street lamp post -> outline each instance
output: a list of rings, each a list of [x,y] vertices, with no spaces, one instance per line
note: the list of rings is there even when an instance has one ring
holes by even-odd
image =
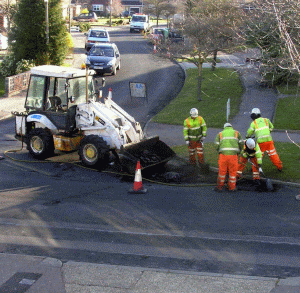
[[[49,24],[48,9],[48,0],[44,0],[44,1],[46,5],[46,17],[45,15],[46,19],[46,40],[48,46],[49,44]]]
[[[111,23],[112,13],[112,0],[110,0],[110,27],[112,23],[112,21]]]

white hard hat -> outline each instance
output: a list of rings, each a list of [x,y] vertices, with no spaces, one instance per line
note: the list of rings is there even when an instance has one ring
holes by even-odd
[[[260,109],[258,108],[253,108],[251,114],[261,114]]]
[[[232,125],[231,124],[227,122],[227,123],[224,124],[224,128],[228,127],[232,127]]]
[[[249,149],[253,150],[255,147],[255,142],[252,138],[248,138],[250,139],[247,139],[245,143],[248,149]]]
[[[192,108],[190,111],[190,114],[192,118],[196,118],[198,115],[198,110],[196,108]]]

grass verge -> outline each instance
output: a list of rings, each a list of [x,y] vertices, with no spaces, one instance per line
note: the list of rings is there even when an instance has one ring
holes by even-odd
[[[300,149],[293,144],[284,142],[275,142],[275,146],[280,158],[283,163],[283,172],[278,172],[277,168],[274,166],[267,155],[264,156],[262,166],[264,173],[267,178],[289,182],[300,183],[300,170],[299,166],[300,160]],[[218,155],[214,142],[204,143],[204,154],[205,162],[209,164],[210,166],[218,168]],[[180,146],[176,146],[172,148],[179,156],[188,159],[188,149],[186,145],[182,145]],[[244,174],[251,175],[252,173],[250,163],[244,170]]]
[[[197,68],[191,68],[186,71],[187,77],[184,85],[181,91],[177,97],[159,113],[153,118],[153,122],[171,124],[181,125],[185,119],[189,116],[190,109],[194,107],[198,109],[200,114],[205,120],[208,127],[222,128],[226,120],[226,112],[227,102],[230,97],[230,117],[232,117],[238,113],[242,95],[243,93],[243,87],[238,74],[234,69],[218,68],[214,71],[209,68],[203,68],[202,75],[202,101],[197,101],[197,80],[198,72]]]

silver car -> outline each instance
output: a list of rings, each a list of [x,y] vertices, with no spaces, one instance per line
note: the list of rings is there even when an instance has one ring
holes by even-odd
[[[110,42],[110,37],[108,31],[105,29],[91,29],[87,32],[89,33],[85,33],[86,37],[85,44],[85,48],[87,51],[90,50],[92,46],[96,43],[105,43]]]

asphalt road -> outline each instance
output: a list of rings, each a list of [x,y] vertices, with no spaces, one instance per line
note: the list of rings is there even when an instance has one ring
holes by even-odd
[[[121,67],[116,76],[105,75],[98,78],[100,84],[103,76],[106,80],[106,85],[102,92],[104,97],[108,95],[109,88],[112,89],[113,100],[116,102],[131,115],[144,126],[147,121],[179,94],[184,82],[184,73],[179,65],[169,60],[160,58],[152,53],[154,49],[140,33],[129,33],[129,27],[123,29],[115,28],[110,28],[110,33],[111,41],[115,43],[118,47],[121,55]],[[73,35],[76,46],[74,60],[73,64],[78,68],[86,59],[84,47],[85,36],[81,33],[74,33]],[[145,83],[147,91],[147,99],[131,97],[129,83],[131,82]]]
[[[160,268],[180,269],[194,271],[280,277],[300,276],[299,236],[300,220],[300,207],[294,196],[299,194],[299,189],[291,186],[278,185],[275,192],[266,192],[258,193],[251,190],[243,190],[236,193],[214,193],[212,185],[201,184],[192,187],[168,185],[162,185],[147,181],[142,182],[149,192],[142,194],[129,194],[133,184],[133,178],[125,178],[117,174],[93,171],[70,164],[33,162],[25,149],[23,151],[9,154],[16,160],[0,160],[0,252],[16,253],[56,257],[64,261],[69,260]],[[175,75],[170,75],[171,83],[166,82],[165,88],[176,82],[177,67],[162,60],[163,68],[161,73],[157,63],[147,70],[141,65],[132,72],[129,68],[133,68],[138,57],[147,61],[147,66],[158,59],[150,54],[151,49],[139,34],[130,34],[126,31],[111,32],[113,40],[117,42],[123,57],[122,68],[116,77],[107,77],[107,85],[113,87],[113,99],[127,107],[132,115],[136,113],[144,118],[155,109],[161,96],[166,90],[158,87],[149,91],[149,104],[145,105],[137,101],[136,107],[131,103],[124,86],[134,75],[139,82],[143,77],[152,76],[152,86],[160,83],[165,67],[174,68]],[[21,147],[20,143],[13,140],[14,120],[1,120],[0,137],[0,151]],[[145,72],[141,77],[136,73]],[[124,93],[123,97],[114,93]]]

